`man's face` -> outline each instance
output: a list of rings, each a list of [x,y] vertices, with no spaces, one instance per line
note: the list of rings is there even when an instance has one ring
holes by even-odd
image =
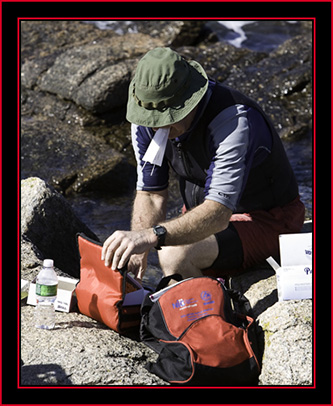
[[[185,118],[178,122],[161,128],[170,128],[169,139],[173,139],[178,137],[185,133],[190,127],[195,115],[197,108],[196,106]],[[153,131],[157,131],[159,127],[155,127],[154,126]]]

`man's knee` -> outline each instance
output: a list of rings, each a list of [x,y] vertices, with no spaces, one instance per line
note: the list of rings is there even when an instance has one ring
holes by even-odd
[[[194,251],[195,249],[195,245],[182,245],[184,246],[170,247],[164,247],[159,253],[159,258],[161,267],[163,272],[165,276],[168,276],[177,273],[181,274],[185,278],[200,276],[202,275],[200,264],[196,255]]]
[[[187,255],[185,251],[184,246],[177,246],[175,247],[170,246],[166,247],[163,247],[158,253],[160,265],[163,271],[164,275],[168,276],[175,273],[179,273],[181,269],[185,264]]]

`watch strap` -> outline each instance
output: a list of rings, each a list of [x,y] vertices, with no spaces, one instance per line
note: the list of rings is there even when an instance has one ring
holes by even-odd
[[[153,230],[158,239],[157,245],[155,247],[156,250],[160,250],[163,245],[164,247],[165,243],[166,233],[167,231],[165,227],[158,225],[153,227]]]

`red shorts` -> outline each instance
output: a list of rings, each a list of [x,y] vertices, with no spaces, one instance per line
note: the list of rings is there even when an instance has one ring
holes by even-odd
[[[242,257],[238,267],[231,269],[221,269],[226,267],[224,266],[219,268],[218,264],[227,264],[230,249],[223,249],[223,242],[219,245],[221,258],[214,262],[212,269],[203,271],[205,275],[234,275],[254,266],[265,262],[266,258],[272,256],[279,260],[279,235],[283,234],[300,232],[304,222],[305,208],[299,197],[298,197],[290,203],[282,207],[277,207],[267,211],[258,210],[249,213],[233,214],[230,219],[230,224],[232,224],[235,236],[233,237],[229,230],[228,236],[232,237],[235,244],[242,244],[238,251],[242,251]],[[229,243],[225,240],[225,247]],[[233,250],[234,254],[238,250]]]

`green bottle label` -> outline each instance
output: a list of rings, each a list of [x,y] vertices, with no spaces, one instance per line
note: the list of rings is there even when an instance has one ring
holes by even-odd
[[[55,285],[44,285],[36,283],[36,295],[41,296],[56,296],[57,294],[57,284]]]

